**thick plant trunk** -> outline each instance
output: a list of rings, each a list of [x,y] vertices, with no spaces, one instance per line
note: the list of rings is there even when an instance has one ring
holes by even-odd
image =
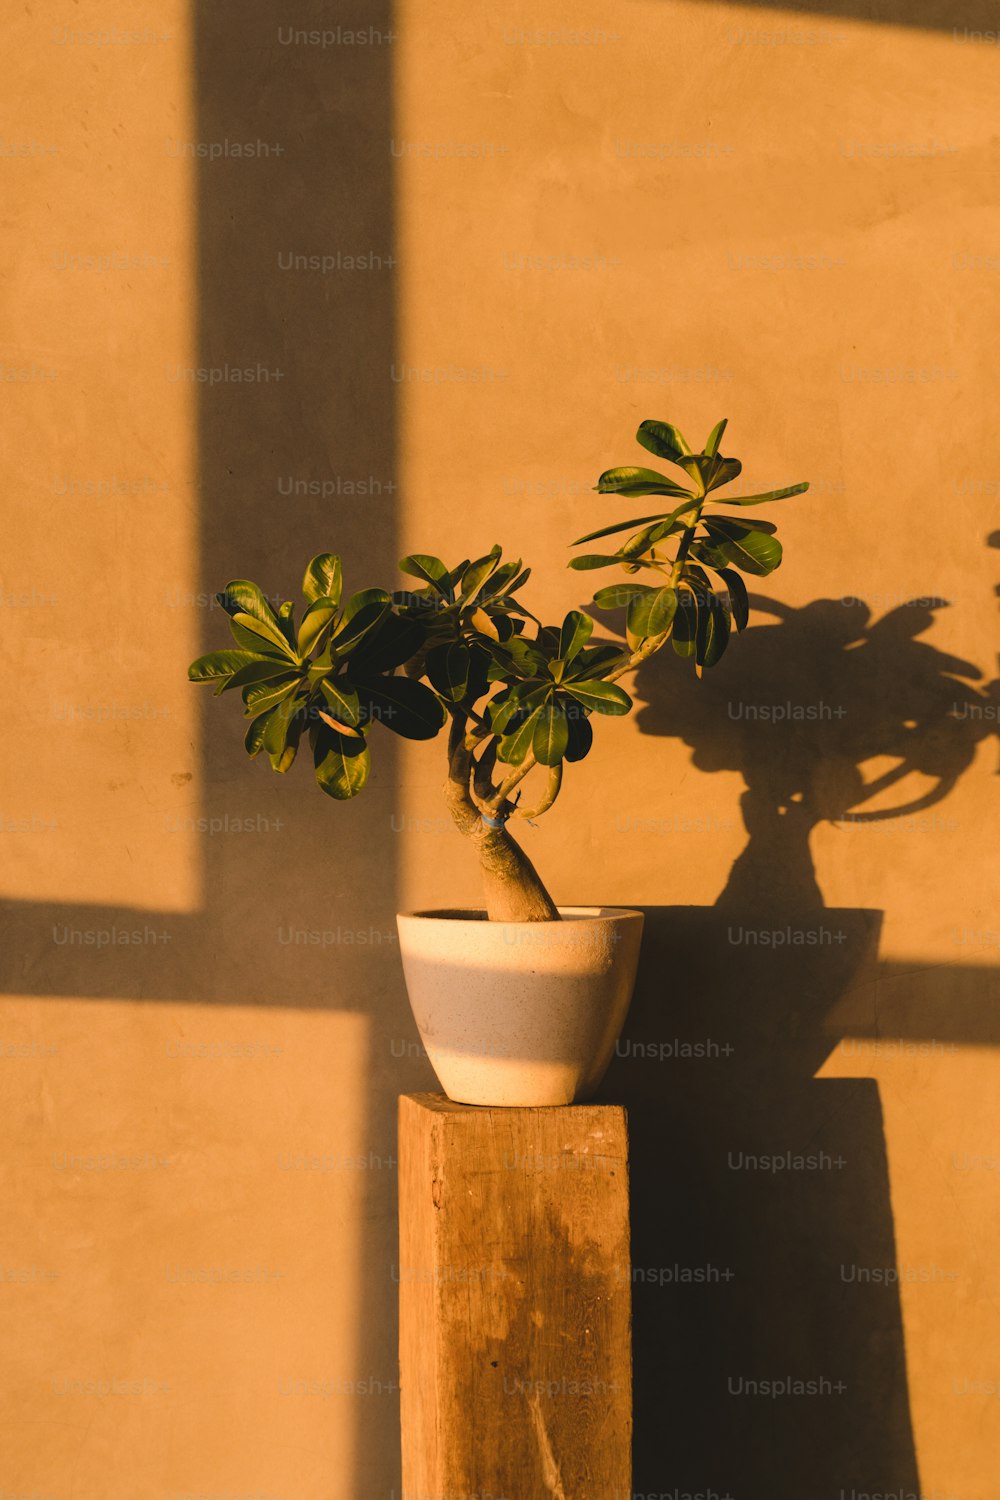
[[[483,836],[473,835],[479,857],[489,921],[519,922],[561,920],[556,907],[530,860],[506,829],[492,829],[483,824]]]
[[[480,862],[487,915],[490,921],[519,922],[561,920],[557,908],[528,857],[505,828],[493,828],[486,824],[469,794],[467,769],[462,775],[461,757],[456,756],[445,789],[446,799],[457,827],[475,846]]]

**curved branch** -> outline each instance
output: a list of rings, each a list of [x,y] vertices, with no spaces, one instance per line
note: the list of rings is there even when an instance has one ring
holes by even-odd
[[[555,802],[561,789],[563,770],[563,762],[549,768],[549,776],[546,791],[540,801],[532,808],[527,810],[518,808],[516,814],[529,820],[540,816],[549,810]]]

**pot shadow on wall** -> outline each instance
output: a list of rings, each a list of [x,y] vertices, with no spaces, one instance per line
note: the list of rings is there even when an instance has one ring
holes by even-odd
[[[891,1285],[859,1281],[857,1268],[893,1268],[896,1258],[882,1115],[876,1081],[814,1077],[843,1036],[874,1037],[880,910],[826,908],[810,854],[810,833],[822,820],[838,819],[861,867],[875,825],[900,816],[930,820],[995,724],[999,689],[975,665],[948,657],[923,639],[945,601],[916,601],[875,620],[863,602],[819,600],[797,610],[758,597],[751,625],[722,662],[701,680],[669,651],[642,666],[634,688],[641,732],[683,740],[701,771],[739,771],[747,785],[740,804],[748,838],[714,907],[647,908],[643,954],[631,1014],[601,1094],[627,1105],[631,1122],[636,1398],[636,1491],[714,1490],[746,1500],[837,1500],[843,1490],[919,1492],[899,1298]],[[749,1383],[790,1379],[818,1383],[815,1395],[767,1397]]]

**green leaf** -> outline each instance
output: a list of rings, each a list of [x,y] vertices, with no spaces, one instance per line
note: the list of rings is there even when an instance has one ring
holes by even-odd
[[[561,629],[558,651],[559,657],[567,663],[571,662],[589,641],[595,624],[588,616],[577,610],[572,610],[566,615]]]
[[[244,741],[245,749],[251,758],[255,758],[263,747],[264,736],[269,722],[272,716],[277,710],[273,708],[253,719],[247,729]]]
[[[498,624],[487,610],[477,604],[469,618],[469,622],[479,636],[500,641],[500,630]]]
[[[697,498],[693,500],[684,502],[663,518],[663,524],[675,522],[688,513],[700,507],[702,499]],[[692,520],[682,522],[687,529],[697,523]]]
[[[621,563],[622,559],[619,555],[593,554],[578,557],[571,559],[568,565],[572,570],[585,571]]]
[[[594,604],[600,609],[609,610],[627,607],[632,599],[656,591],[654,587],[637,583],[623,582],[618,584],[604,587],[598,590],[593,597]]]
[[[301,682],[299,674],[289,677],[250,685],[244,689],[243,694],[247,715],[252,717],[276,706],[296,690]]]
[[[509,639],[517,633],[519,624],[523,627],[523,621],[518,620],[507,606],[497,601],[492,601],[487,611],[501,643]],[[477,610],[473,617],[474,621],[483,611]]]
[[[268,754],[273,770],[287,770],[294,759],[294,746],[291,759],[282,767],[291,724],[302,703],[293,696],[278,704],[269,716],[262,740],[262,747]]]
[[[488,555],[470,564],[462,575],[460,599],[463,603],[469,604],[475,599],[485,581],[493,574],[498,565],[503,550],[496,544]]]
[[[306,669],[308,679],[311,685],[316,686],[322,678],[333,670],[333,663],[328,644],[325,649],[311,661]]]
[[[295,761],[300,741],[306,722],[305,715],[298,711],[291,720],[286,736],[284,747],[279,755],[274,755],[270,757],[272,768],[277,772],[283,774],[287,772]],[[275,714],[282,712],[282,706],[274,710]]]
[[[408,661],[417,654],[425,640],[426,630],[419,620],[390,612],[385,614],[380,624],[365,637],[351,658],[360,671],[380,673],[388,672]]]
[[[585,758],[593,744],[593,730],[589,719],[581,712],[567,714],[568,740],[564,757],[567,762],[577,762]]]
[[[703,481],[707,492],[713,491],[725,484],[729,483],[742,472],[742,465],[740,461],[734,458],[725,458],[716,456],[712,464],[704,474]]]
[[[617,666],[623,663],[628,653],[623,647],[609,644],[593,646],[584,649],[574,661],[571,670],[566,675],[566,680],[590,680],[612,665]]]
[[[322,679],[319,685],[322,694],[332,712],[333,717],[350,728],[356,728],[361,720],[358,694],[351,684],[344,678]]]
[[[489,579],[488,585],[482,589],[481,602],[485,602],[502,596],[508,584],[514,580],[522,566],[521,559],[499,566]]]
[[[673,424],[652,420],[646,420],[641,423],[636,435],[637,441],[645,448],[659,457],[675,462],[681,457],[692,454],[692,449],[678,429]]]
[[[448,570],[441,559],[428,554],[411,554],[399,561],[399,570],[407,575],[419,578],[427,583],[439,593],[443,594],[445,590],[439,586],[447,576]]]
[[[295,605],[291,598],[287,598],[277,612],[277,624],[294,652],[295,647]]]
[[[472,702],[476,702],[488,693],[490,685],[489,672],[491,666],[491,656],[481,645],[474,643],[469,648],[470,666],[467,696]]]
[[[581,545],[594,540],[626,531],[634,527],[662,520],[662,515],[656,515],[630,519],[626,521],[620,522],[593,532],[575,541],[571,545]]]
[[[650,591],[645,595],[635,599],[628,607],[626,625],[629,642],[635,648],[644,640],[665,633],[670,626],[677,608],[677,593],[673,587],[669,586]]]
[[[438,611],[442,603],[441,598],[433,588],[427,587],[419,589],[401,589],[392,591],[390,598],[393,606],[404,611],[409,615],[433,617]]]
[[[519,682],[490,701],[488,706],[491,727],[496,734],[503,735],[513,733],[512,722],[519,713],[529,714],[541,706],[550,690],[550,685],[540,685],[524,682]]]
[[[746,586],[740,574],[732,569],[720,568],[719,573],[725,582],[729,593],[733,620],[738,630],[742,631],[746,627],[749,617],[749,602]]]
[[[489,664],[487,668],[487,684],[495,684],[516,676],[518,670],[513,660],[498,647],[491,643],[491,648],[488,654],[489,658]]]
[[[642,557],[653,549],[664,524],[662,520],[651,526],[647,526],[627,540],[619,549],[619,557],[624,561],[631,561]]]
[[[727,425],[729,419],[721,419],[713,428],[707,440],[703,451],[706,456],[712,457],[717,454],[721,439]]]
[[[313,603],[320,599],[331,599],[335,605],[339,604],[342,590],[342,565],[340,557],[329,553],[317,554],[309,563],[303,579],[302,591],[307,600]]]
[[[352,674],[352,684],[358,691],[363,720],[378,720],[395,733],[408,739],[421,740],[434,738],[444,723],[447,715],[442,703],[427,686],[415,679],[393,676],[362,678]]]
[[[484,716],[495,734],[502,735],[506,732],[511,721],[520,710],[521,706],[511,695],[509,688],[494,696],[485,707]]]
[[[521,670],[514,658],[504,646],[492,641],[484,641],[479,649],[485,649],[489,657],[488,680],[493,683],[509,677],[517,676]]]
[[[508,764],[521,765],[532,746],[534,731],[541,713],[540,707],[529,714],[525,721],[514,730],[500,739],[497,752],[498,759]]]
[[[240,611],[231,617],[230,626],[235,640],[245,648],[253,650],[260,654],[278,654],[296,663],[297,658],[277,623],[272,624]]]
[[[674,619],[671,640],[674,651],[682,657],[694,656],[698,622],[698,591],[683,579],[678,585],[678,607]]]
[[[626,637],[631,648],[635,649],[651,632],[646,628],[653,599],[657,591],[649,592],[630,601],[626,613]]]
[[[295,645],[294,606],[294,601],[285,601],[281,606],[278,612],[278,624],[289,646],[294,649]]]
[[[322,732],[317,734],[314,754],[316,779],[323,792],[337,800],[349,800],[362,791],[368,779],[371,765],[370,752],[364,738],[338,735],[327,726],[323,726]]]
[[[731,563],[743,571],[759,576],[767,576],[781,564],[782,548],[776,537],[742,527],[738,522],[721,521],[713,518],[705,521],[712,540]]]
[[[227,678],[244,667],[262,659],[256,651],[225,649],[208,653],[196,659],[188,668],[188,677],[191,682],[201,682],[216,681]]]
[[[440,587],[449,598],[453,598],[455,588],[459,580],[470,565],[470,560],[466,559],[447,573],[440,581]]]
[[[772,535],[776,533],[777,527],[774,523],[760,518],[741,518],[737,520],[722,516],[718,516],[713,513],[702,517],[703,524],[713,523],[724,529],[733,528],[741,533],[745,531],[755,531]]]
[[[703,502],[703,498],[687,496],[683,502],[669,513],[656,517],[636,518],[632,521],[621,523],[583,538],[572,545],[578,545],[596,538],[629,529],[632,525],[640,525],[644,522],[654,523],[648,528],[649,534],[657,533],[653,539],[658,540],[667,535],[679,518],[687,513],[698,509]],[[684,525],[692,525],[691,521]]]
[[[738,497],[719,497],[719,503],[737,506],[752,506],[782,499],[803,493],[809,489],[809,482],[803,482],[798,484],[764,493]]]
[[[458,703],[464,698],[468,685],[470,666],[470,655],[468,646],[461,640],[437,646],[427,653],[426,664],[426,673],[433,687],[443,696],[453,702]]]
[[[343,659],[384,617],[391,606],[387,596],[384,601],[377,599],[364,604],[350,615],[346,613],[329,639],[329,648],[333,656]],[[382,591],[372,590],[368,593],[378,593]],[[357,595],[353,599],[361,597]]]
[[[681,455],[675,460],[699,486],[703,495],[736,477],[741,471],[742,466],[738,460],[701,454]]]
[[[670,628],[677,609],[677,594],[675,589],[669,586],[658,590],[655,598],[652,602],[647,623],[650,636],[654,637],[664,633]]]
[[[632,701],[628,694],[616,685],[599,680],[589,680],[565,683],[565,691],[589,710],[608,715],[620,716],[628,713],[632,706]]]
[[[351,595],[344,607],[342,621],[343,625],[349,623],[363,610],[374,604],[379,604],[388,608],[391,604],[391,597],[386,590],[379,588],[369,588]]]
[[[269,681],[288,675],[289,663],[276,657],[262,658],[250,663],[243,667],[217,689],[217,694],[234,689],[241,689],[252,684]]]
[[[229,622],[232,636],[237,645],[241,650],[258,658],[267,656],[287,667],[291,660],[288,649],[280,649],[267,638],[244,627],[231,618]]]
[[[621,494],[629,498],[636,498],[646,495],[684,496],[690,493],[668,477],[648,468],[632,466],[620,466],[604,471],[601,475],[595,488],[597,492]]]
[[[216,596],[217,600],[231,617],[239,613],[244,613],[278,630],[278,618],[259,586],[248,580],[239,579],[231,581],[227,584],[223,593]]]
[[[703,568],[693,563],[686,563],[682,569],[681,578],[688,583],[694,582],[696,586],[696,592],[703,592],[708,595],[712,590],[712,582]]]
[[[694,519],[686,524],[675,521],[671,516],[653,526],[648,527],[627,542],[621,549],[621,556],[630,561],[641,559],[653,551],[658,543],[670,535],[683,531],[696,524]]]
[[[544,651],[534,643],[517,636],[511,638],[500,650],[513,662],[516,669],[524,676],[532,676],[545,672],[548,659]],[[490,653],[496,655],[495,649]]]
[[[698,667],[710,667],[716,664],[725,652],[730,632],[730,619],[729,612],[714,593],[709,593],[698,611],[695,659]]]
[[[693,543],[689,550],[689,557],[714,569],[720,571],[729,565],[729,560],[723,551],[706,539],[702,539]]]
[[[300,656],[306,656],[316,649],[325,633],[333,622],[337,609],[337,605],[332,598],[321,597],[311,603],[304,616],[298,631],[297,645]]]
[[[553,694],[540,709],[532,738],[532,746],[536,759],[540,764],[552,767],[562,760],[568,744],[569,734],[566,710]]]

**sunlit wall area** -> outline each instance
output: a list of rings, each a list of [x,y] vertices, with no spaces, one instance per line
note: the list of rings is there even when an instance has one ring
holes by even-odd
[[[354,1500],[359,1408],[392,1408],[397,1399],[392,1371],[373,1367],[360,1314],[361,1263],[358,1228],[366,1219],[367,1183],[376,1167],[362,1113],[341,1104],[325,1133],[317,1128],[316,1105],[341,1069],[360,1078],[371,1062],[362,1018],[177,1004],[144,1007],[107,1002],[5,998],[2,1011],[5,1215],[0,1240],[4,1292],[2,1462],[5,1494],[108,1497],[254,1494],[273,1500]]]
[[[191,607],[196,529],[192,159],[184,147],[191,139],[192,107],[187,5],[172,2],[101,22],[62,1],[8,18],[2,125],[5,263],[3,361],[5,538],[1,577],[4,648],[13,668],[20,729],[4,739],[2,892],[23,899],[186,911],[201,897],[197,850],[198,791],[193,783],[196,704],[172,664],[198,647],[198,612]]]

